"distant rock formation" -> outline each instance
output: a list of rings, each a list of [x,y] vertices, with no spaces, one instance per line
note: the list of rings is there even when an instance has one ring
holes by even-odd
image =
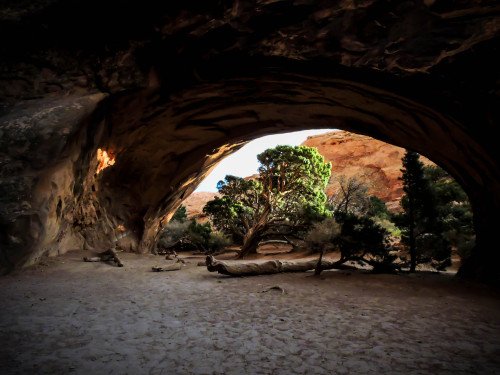
[[[203,207],[205,206],[208,201],[213,200],[215,196],[218,196],[218,193],[210,192],[194,192],[182,203],[186,208],[186,212],[189,219],[195,218],[198,221],[206,221],[208,218],[203,211]]]
[[[403,195],[402,182],[398,179],[401,175],[402,164],[401,160],[405,153],[405,149],[366,136],[344,131],[338,131],[309,137],[301,144],[310,147],[316,147],[321,155],[325,156],[325,161],[332,163],[332,176],[326,190],[327,194],[332,194],[338,185],[336,178],[342,175],[349,177],[357,175],[366,180],[370,186],[369,194],[377,196],[385,202],[389,210],[394,211],[400,210],[399,201]],[[192,193],[183,203],[189,218],[195,218],[202,221],[206,219],[203,208],[208,201],[212,199],[218,193],[204,192]],[[428,165],[433,163],[422,156],[422,161]],[[258,178],[257,174],[245,178],[249,179]]]
[[[403,148],[397,147],[370,137],[345,131],[338,131],[309,137],[301,144],[310,147],[316,147],[325,160],[332,163],[332,176],[326,190],[330,195],[338,185],[336,178],[341,175],[348,177],[358,175],[365,178],[370,185],[369,194],[377,196],[385,202],[389,210],[395,211],[399,210],[399,202],[403,194],[402,181],[398,180],[401,175],[402,164],[401,160],[405,152]],[[433,164],[427,158],[421,158],[425,164]]]

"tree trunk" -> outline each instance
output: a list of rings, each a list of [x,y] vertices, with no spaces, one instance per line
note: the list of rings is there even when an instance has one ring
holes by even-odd
[[[216,260],[212,255],[207,255],[205,263],[209,272],[217,272],[221,274],[233,276],[248,276],[280,273],[293,272],[305,272],[311,270],[318,270],[318,260],[299,261],[276,260],[262,261],[222,261]],[[337,261],[333,261],[322,259],[319,268],[320,270],[343,269],[356,270],[356,267],[343,264],[349,260],[361,260],[369,264],[374,268],[373,272],[378,273],[396,273],[398,268],[392,264],[386,264],[368,260],[361,258],[353,258],[351,259],[341,259]]]
[[[241,259],[247,255],[253,253],[257,253],[258,245],[262,238],[263,233],[267,230],[268,218],[270,212],[272,208],[268,205],[260,215],[257,220],[254,220],[254,225],[248,231],[244,237],[243,241],[243,245],[239,254],[238,253],[237,259]]]
[[[323,254],[324,252],[322,248],[320,251],[320,255],[318,261],[316,265],[315,271],[315,275],[320,275],[322,271],[322,264]]]
[[[264,228],[257,227],[255,228],[251,228],[249,232],[245,235],[242,246],[240,252],[237,257],[237,259],[241,259],[246,256],[250,254],[256,254],[258,246],[262,238],[262,234],[264,233]]]
[[[206,264],[208,272],[219,272],[217,273],[233,276],[247,276],[279,273],[286,272],[304,272],[315,269],[317,266],[317,260],[303,261],[286,261],[272,260],[263,262],[259,261],[254,262],[250,261],[241,262],[235,261],[217,261],[214,257],[209,255],[206,259]],[[322,270],[340,268],[342,267],[343,261],[338,261],[334,262],[327,260],[322,260],[321,267]]]
[[[239,254],[238,253],[237,259],[241,259],[246,256],[250,254],[254,254],[257,253],[258,244],[259,244],[261,237],[250,234],[250,236],[244,238],[244,241]]]

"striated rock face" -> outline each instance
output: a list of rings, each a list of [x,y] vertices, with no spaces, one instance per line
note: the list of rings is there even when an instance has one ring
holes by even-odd
[[[358,175],[370,183],[369,194],[377,196],[385,202],[389,210],[396,211],[400,210],[399,202],[403,194],[402,183],[398,178],[401,177],[402,161],[405,151],[404,149],[369,137],[348,132],[340,131],[310,137],[301,144],[310,147],[316,147],[325,160],[332,163],[332,178],[326,190],[327,194],[332,193],[337,186],[335,178],[344,174],[347,178]],[[425,164],[432,164],[427,158],[421,158]]]
[[[184,201],[182,203],[186,208],[186,212],[189,219],[195,218],[199,221],[206,221],[208,218],[203,211],[203,209],[207,202],[214,199],[214,197],[219,195],[217,193],[209,192],[194,192]]]
[[[345,131],[337,131],[308,137],[301,145],[317,148],[320,154],[325,157],[325,162],[332,162],[332,176],[326,190],[326,194],[332,194],[338,186],[336,178],[343,174],[348,178],[352,176],[359,176],[369,183],[369,195],[375,195],[385,202],[389,210],[396,211],[400,210],[399,202],[404,193],[402,183],[399,179],[403,165],[401,160],[405,153],[405,149],[375,139],[370,137]],[[186,207],[189,218],[205,218],[202,209],[208,201],[213,199],[216,193],[204,192],[194,192],[183,203]],[[427,165],[433,165],[431,161],[422,156],[421,160]],[[247,179],[257,178],[258,174],[247,177]]]
[[[267,134],[311,128],[340,128],[416,150],[447,169],[466,189],[473,203],[479,248],[462,273],[482,277],[499,277],[492,265],[500,260],[500,253],[488,244],[497,243],[495,233],[500,224],[500,152],[492,133],[500,121],[499,79],[500,53],[500,4],[481,0],[441,1],[257,1],[242,0],[214,2],[98,1],[34,0],[30,2],[7,0],[0,3],[0,34],[6,36],[0,45],[0,269],[4,271],[33,262],[42,254],[57,254],[75,246],[100,249],[118,241],[123,248],[147,253],[154,245],[161,226],[219,160],[253,138]],[[116,162],[98,173],[97,154],[105,150]]]

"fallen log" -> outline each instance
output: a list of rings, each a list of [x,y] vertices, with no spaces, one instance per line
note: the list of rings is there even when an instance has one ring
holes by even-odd
[[[258,246],[260,247],[269,244],[277,245],[280,244],[289,244],[289,242],[284,240],[269,240],[267,241],[263,241],[259,242]]]
[[[124,266],[117,254],[115,248],[111,248],[93,257],[85,257],[82,259],[86,262],[110,262],[110,261],[114,263],[119,267],[123,267]]]
[[[152,271],[156,272],[173,271],[180,270],[187,263],[182,259],[178,258],[174,258],[172,263],[168,264],[164,266],[154,266],[152,267]]]
[[[166,255],[165,259],[168,260],[173,260],[177,258],[178,256],[176,252],[174,251],[171,252],[167,254]]]
[[[294,261],[284,261],[274,260],[259,262],[218,261],[212,256],[210,255],[206,257],[206,264],[208,272],[219,272],[217,273],[233,276],[245,276],[271,274],[286,272],[303,272],[315,269],[318,260],[302,261],[304,262]],[[326,260],[322,260],[322,269],[333,269],[341,266],[343,262],[338,261],[334,262]]]
[[[181,269],[183,264],[181,263],[175,263],[164,266],[153,266],[152,269],[153,272],[159,272],[174,271],[179,270]]]
[[[98,255],[100,256],[102,261],[111,261],[115,263],[118,267],[122,267],[124,266],[121,260],[118,256],[116,252],[115,248],[111,248],[106,251]]]

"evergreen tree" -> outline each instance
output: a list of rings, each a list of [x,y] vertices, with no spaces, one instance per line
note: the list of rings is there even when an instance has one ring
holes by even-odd
[[[401,205],[403,209],[403,213],[396,216],[395,220],[402,233],[402,241],[409,248],[410,258],[410,272],[414,272],[417,264],[436,261],[437,268],[444,268],[450,262],[450,246],[443,234],[443,223],[440,219],[437,196],[424,172],[424,166],[416,152],[407,150],[402,160],[403,164],[402,176],[404,195],[401,200]]]
[[[374,195],[373,195],[369,197],[369,205],[367,214],[371,217],[376,217],[384,219],[388,219],[389,217],[389,213],[386,205],[384,201]]]
[[[475,234],[473,224],[473,218],[472,209],[467,195],[458,183],[443,169],[437,166],[426,166],[424,169],[424,174],[431,184],[431,188],[436,198],[438,214],[438,218],[444,236],[451,246],[457,250],[462,259],[468,257],[470,250],[475,246]]]
[[[324,158],[318,153],[317,149],[304,146],[278,146],[267,150],[257,156],[260,163],[259,176],[256,180],[247,180],[233,176],[226,176],[225,180],[219,182],[218,187],[221,197],[208,202],[202,211],[209,214],[215,227],[222,231],[240,236],[243,243],[239,257],[256,252],[259,243],[264,236],[293,235],[300,230],[305,231],[314,221],[328,216],[328,212],[325,207],[326,197],[324,191],[331,172],[331,163],[324,163]]]
[[[171,219],[171,221],[177,221],[184,222],[188,220],[188,218],[185,206],[181,204],[181,205],[178,209],[174,214]]]

